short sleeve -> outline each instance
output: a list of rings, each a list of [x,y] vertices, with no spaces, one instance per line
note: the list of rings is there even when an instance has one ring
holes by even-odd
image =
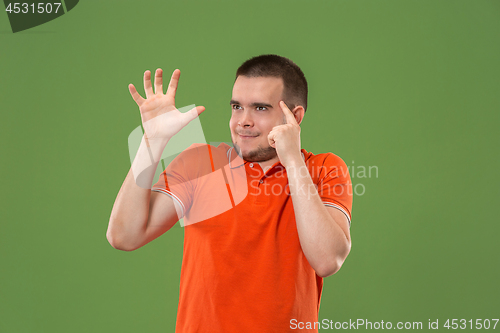
[[[180,217],[184,216],[191,206],[193,199],[194,186],[193,181],[197,179],[191,174],[192,170],[188,167],[191,166],[192,169],[193,163],[189,161],[192,157],[191,155],[196,154],[193,150],[188,148],[188,149],[184,151],[173,159],[166,168],[160,175],[158,181],[152,186],[152,191],[163,193],[171,197],[182,209],[182,214]]]
[[[349,222],[349,226],[351,223],[352,197],[352,185],[349,170],[344,161],[339,157],[331,153],[328,153],[323,160],[318,175],[318,180],[317,184],[318,188],[318,193],[324,205],[336,208],[343,212],[346,216]]]

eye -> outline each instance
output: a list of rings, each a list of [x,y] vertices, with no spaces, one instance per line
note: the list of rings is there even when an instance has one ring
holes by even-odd
[[[259,106],[255,108],[259,111],[263,111],[267,110],[267,108],[262,106]]]
[[[240,110],[241,108],[241,106],[236,104],[233,104],[232,107],[233,110]]]

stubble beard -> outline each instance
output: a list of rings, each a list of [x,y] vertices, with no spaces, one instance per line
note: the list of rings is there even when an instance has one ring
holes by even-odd
[[[239,146],[233,142],[233,145],[238,155],[244,160],[250,162],[262,162],[270,160],[278,156],[275,148],[269,146],[265,148],[260,147],[260,146],[253,150],[243,155],[242,156],[241,150]]]
[[[275,148],[269,146],[265,148],[260,147],[260,146],[256,149],[244,155],[242,155],[240,147],[236,144],[234,142],[231,137],[231,139],[234,147],[238,155],[244,160],[250,162],[262,162],[270,160],[278,156]],[[286,116],[283,115],[281,124],[286,124]]]

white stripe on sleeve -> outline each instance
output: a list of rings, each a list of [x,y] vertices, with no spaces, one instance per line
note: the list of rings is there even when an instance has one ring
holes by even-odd
[[[349,223],[349,228],[351,224],[351,221],[349,215],[345,210],[345,209],[340,206],[340,205],[330,202],[324,202],[322,203],[326,206],[335,208],[343,212],[347,218]]]
[[[184,217],[185,209],[185,207],[181,200],[174,194],[171,192],[165,189],[161,188],[153,188],[152,191],[163,193],[169,196],[180,206],[181,210],[181,216],[178,218],[180,219]]]

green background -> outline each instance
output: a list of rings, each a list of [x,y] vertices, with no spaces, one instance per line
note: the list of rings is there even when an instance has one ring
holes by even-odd
[[[499,279],[499,173],[500,1],[486,0],[270,1],[81,1],[71,12],[43,25],[13,35],[5,12],[0,15],[0,82],[2,174],[0,248],[0,332],[173,332],[177,308],[183,232],[179,226],[135,252],[121,252],[108,245],[105,235],[112,205],[130,166],[127,143],[128,134],[140,124],[139,112],[126,87],[133,82],[142,94],[142,71],[160,67],[170,74],[176,67],[182,70],[176,105],[198,104],[208,108],[200,118],[207,141],[230,141],[228,126],[230,114],[229,102],[236,68],[249,57],[274,52],[292,59],[304,70],[310,86],[309,106],[301,131],[302,147],[315,153],[331,151],[342,157],[348,166],[378,166],[378,177],[364,178],[353,176],[353,182],[364,186],[364,193],[354,197],[351,232],[353,241],[352,250],[340,272],[326,279],[319,318],[340,321],[363,319],[373,321],[418,321],[439,320],[440,327],[447,318],[500,318]]]

